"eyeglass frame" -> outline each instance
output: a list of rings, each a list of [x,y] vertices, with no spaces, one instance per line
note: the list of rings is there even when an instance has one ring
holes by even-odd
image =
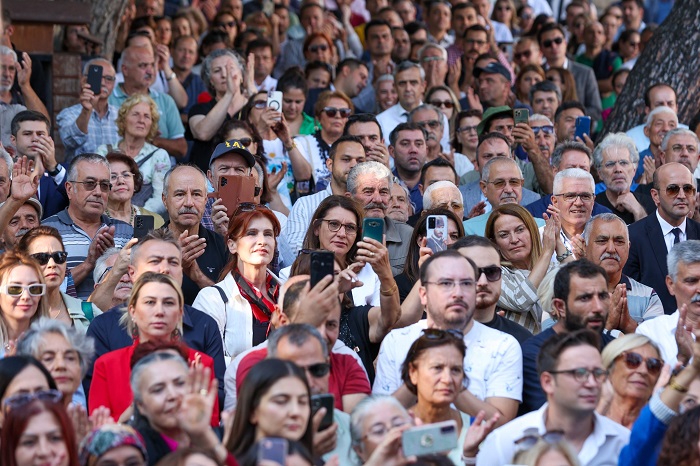
[[[343,223],[337,220],[321,218],[317,219],[322,223],[327,221],[327,227],[329,231],[335,233],[339,232],[342,227],[345,231],[346,235],[350,235],[353,234],[357,235],[360,229],[358,225],[349,224]],[[334,230],[331,227],[331,222],[335,222],[339,224],[338,228]],[[348,230],[348,226],[354,227],[355,231],[353,232]]]
[[[567,193],[554,194],[552,195],[557,197],[561,197],[567,202],[574,202],[578,199],[585,203],[589,202],[593,202],[595,199],[595,193],[587,192],[580,192],[576,193],[572,192],[565,192]],[[583,195],[591,195],[590,199],[584,199]],[[567,199],[568,196],[574,196],[573,198]]]
[[[11,297],[16,298],[20,297],[24,294],[25,290],[30,297],[40,297],[45,296],[46,292],[46,285],[42,283],[35,283],[30,285],[12,284],[8,284],[0,286],[0,294],[4,294]],[[8,293],[8,287],[21,287],[23,291],[18,294],[12,294]],[[28,288],[38,286],[42,288],[41,294],[32,294]]]
[[[551,371],[545,371],[553,375],[565,374],[572,376],[577,383],[586,383],[593,374],[594,380],[598,383],[603,383],[607,378],[609,374],[609,371],[602,368],[589,369],[584,367],[574,368],[565,370]],[[585,370],[585,374],[582,374],[581,370]]]
[[[110,182],[106,181],[98,181],[90,180],[86,181],[70,180],[66,181],[72,183],[80,184],[84,185],[84,189],[89,192],[93,192],[99,185],[100,189],[100,192],[105,193],[109,193],[113,186]],[[105,183],[108,187],[108,190],[102,189],[105,187]],[[90,190],[89,185],[93,184],[94,182],[94,185]]]
[[[44,402],[60,403],[63,397],[62,392],[56,389],[48,389],[46,390],[42,390],[32,393],[21,393],[10,396],[5,399],[2,404],[2,409],[7,410],[20,408],[36,400],[40,400]]]

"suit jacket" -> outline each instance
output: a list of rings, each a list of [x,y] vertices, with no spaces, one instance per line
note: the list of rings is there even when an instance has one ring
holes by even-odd
[[[459,186],[461,194],[462,192],[465,215],[469,213],[472,208],[479,202],[481,201],[481,196],[482,192],[480,188],[479,181],[476,181],[468,184]],[[520,204],[524,206],[536,201],[541,197],[540,195],[523,187],[522,192],[522,198]]]
[[[586,109],[586,115],[590,116],[593,121],[600,120],[602,111],[601,99],[595,75],[592,68],[569,59],[568,62],[568,69],[572,74],[575,81],[578,99],[582,103]]]
[[[39,200],[42,206],[43,211],[42,220],[43,220],[64,210],[68,205],[68,200],[65,185],[67,174],[65,175],[61,184],[57,186],[53,179],[49,176],[45,175],[40,178],[39,191]]]
[[[630,243],[629,257],[623,270],[624,274],[654,289],[661,300],[666,314],[671,314],[676,311],[677,307],[675,298],[668,291],[665,280],[668,273],[667,264],[667,250],[660,225],[655,212],[637,222],[629,225]],[[686,229],[687,239],[700,240],[700,223],[687,218]]]

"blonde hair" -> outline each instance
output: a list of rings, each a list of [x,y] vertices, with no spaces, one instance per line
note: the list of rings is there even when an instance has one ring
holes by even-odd
[[[505,215],[509,215],[517,218],[522,221],[529,233],[531,238],[530,262],[528,270],[532,269],[542,253],[542,247],[539,233],[539,229],[533,217],[528,210],[518,204],[512,203],[508,203],[499,206],[494,209],[489,216],[486,223],[484,236],[497,245],[496,238],[495,223],[498,218]],[[502,250],[501,252],[502,266],[513,268],[512,263],[504,258]],[[503,158],[498,157],[493,159],[489,162],[500,160]]]
[[[541,439],[540,438],[534,446],[526,450],[521,451],[515,454],[512,462],[515,464],[527,466],[537,466],[539,459],[546,453],[550,451],[556,451],[562,454],[567,460],[570,466],[580,466],[580,463],[575,452],[573,450],[568,442],[565,439],[555,443],[548,443]]]
[[[646,336],[641,334],[632,333],[620,336],[609,343],[602,352],[602,358],[603,366],[609,369],[612,367],[616,359],[623,353],[648,344],[653,347],[657,354],[661,357],[659,346]]]
[[[182,314],[184,311],[184,297],[180,285],[169,275],[152,272],[144,272],[136,281],[133,285],[130,297],[129,298],[126,310],[120,318],[119,324],[127,329],[128,335],[138,336],[138,328],[135,322],[131,317],[130,312],[135,306],[142,288],[149,283],[162,283],[170,286],[175,290],[178,297],[178,301],[181,312],[181,315],[176,329],[182,334]]]
[[[126,127],[126,121],[127,115],[132,109],[136,105],[143,103],[148,105],[151,113],[151,118],[152,122],[150,130],[146,138],[149,143],[155,138],[159,130],[158,125],[160,117],[156,103],[150,96],[142,94],[137,94],[131,96],[124,101],[119,109],[116,122],[119,137],[124,138]]]

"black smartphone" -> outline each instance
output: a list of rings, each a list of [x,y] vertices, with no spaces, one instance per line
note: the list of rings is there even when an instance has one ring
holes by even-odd
[[[575,125],[575,138],[579,138],[583,143],[584,139],[584,134],[590,136],[591,122],[591,118],[588,116],[581,116],[576,118]]]
[[[364,218],[363,223],[363,238],[370,238],[375,240],[383,244],[384,223],[384,219],[380,218]]]
[[[310,275],[310,286],[312,288],[327,275],[334,275],[334,259],[335,261],[334,253],[330,251],[312,251],[310,260],[311,264]]]
[[[529,110],[527,109],[514,109],[513,111],[514,117],[514,121],[517,125],[517,123],[522,123],[529,124]]]
[[[103,71],[103,67],[98,65],[91,65],[88,70],[87,79],[87,83],[90,87],[92,91],[95,95],[99,95],[101,92],[102,79]]]
[[[147,235],[149,231],[154,230],[154,217],[150,215],[136,215],[134,219],[133,237],[140,239]]]
[[[282,438],[262,438],[258,444],[258,464],[263,460],[275,462],[281,466],[285,465],[288,452],[288,443],[286,439]]]
[[[321,407],[326,408],[326,412],[319,426],[319,431],[323,431],[332,425],[333,421],[334,407],[334,394],[319,394],[317,395],[312,395],[311,398],[312,418]]]

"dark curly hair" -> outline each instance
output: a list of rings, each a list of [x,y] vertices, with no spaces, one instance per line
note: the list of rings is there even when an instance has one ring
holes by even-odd
[[[106,158],[109,163],[120,162],[125,164],[129,167],[129,171],[134,175],[134,193],[139,193],[143,185],[143,176],[140,171],[138,165],[133,158],[123,153],[119,152],[110,152],[106,154]]]
[[[700,453],[698,450],[698,440],[700,437],[700,407],[696,407],[677,417],[671,422],[665,435],[657,462],[657,464],[680,466],[692,466],[700,464]]]
[[[458,336],[458,332],[447,330],[429,329],[425,329],[420,337],[411,345],[401,369],[401,376],[406,386],[412,394],[417,395],[417,386],[410,380],[410,369],[423,354],[431,349],[446,346],[454,346],[460,353],[463,360],[466,353],[466,348],[463,337]],[[468,380],[465,373],[463,385],[466,386]]]

